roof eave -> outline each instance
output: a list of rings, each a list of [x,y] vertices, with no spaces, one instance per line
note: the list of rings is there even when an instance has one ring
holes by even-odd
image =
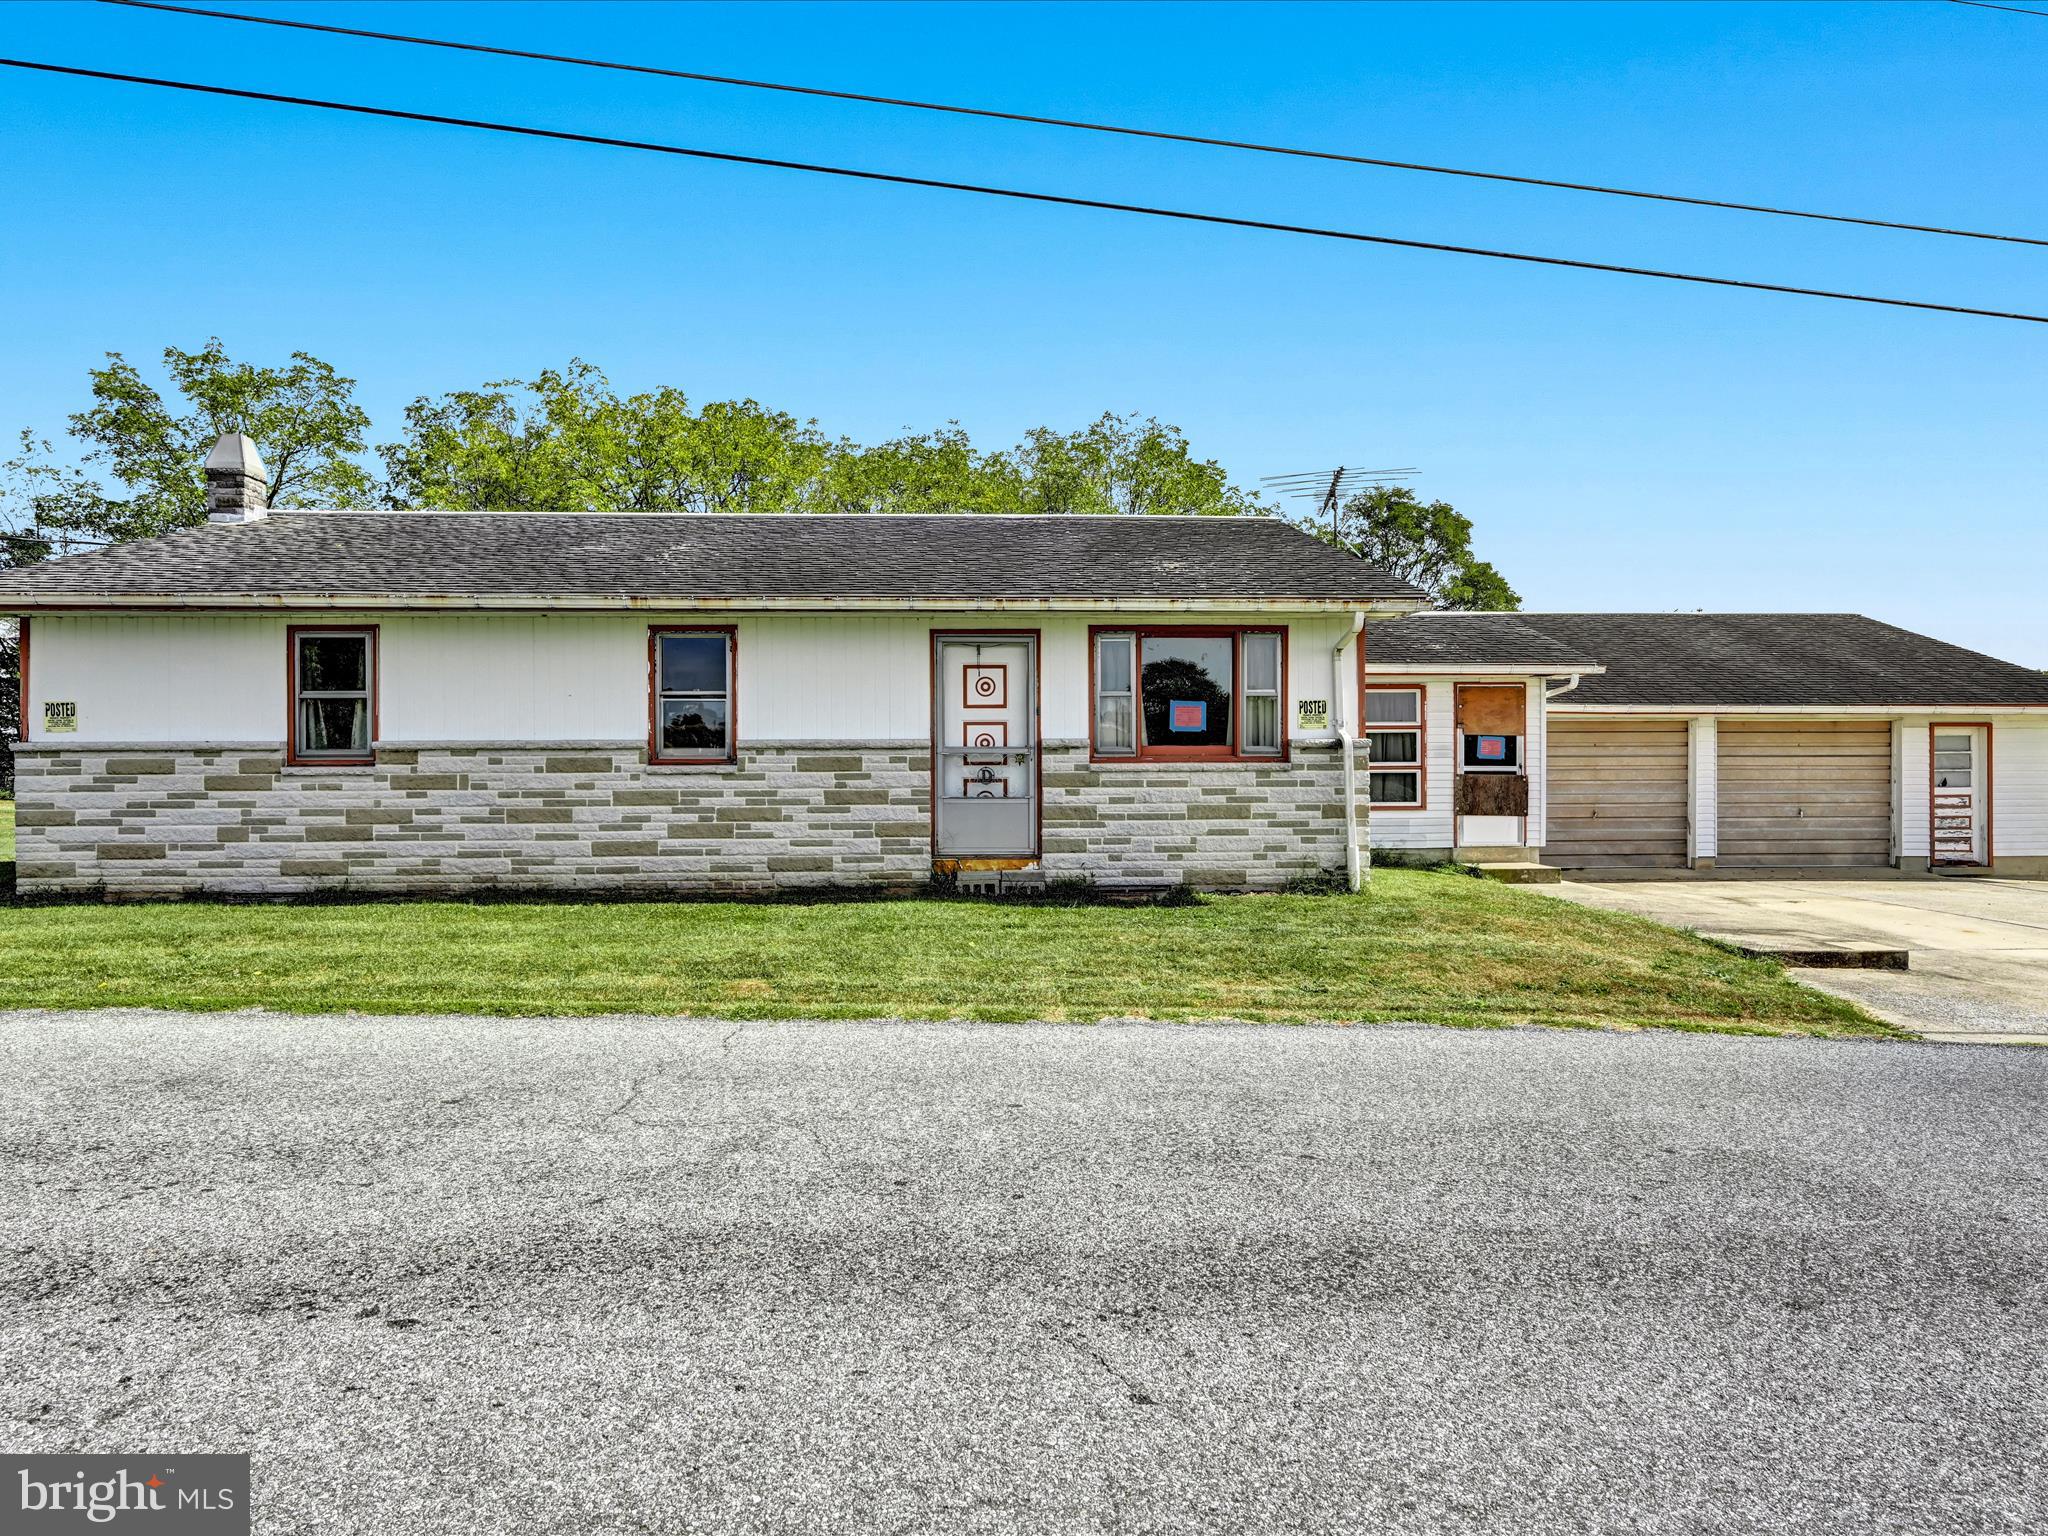
[[[733,612],[823,611],[902,612],[934,611],[1072,612],[1351,613],[1364,610],[1369,618],[1405,615],[1422,605],[1420,600],[1392,597],[1346,596],[1286,597],[1167,597],[1140,595],[1088,597],[1005,597],[934,595],[910,597],[816,595],[716,597],[676,594],[655,595],[511,593],[506,594],[270,593],[0,593],[0,615],[140,609],[272,611],[319,609],[346,611],[668,611],[679,610]]]
[[[1682,704],[1676,703],[1626,704],[1559,701],[1551,707],[1552,714],[1684,716],[1706,715],[1744,716],[1799,715],[1823,717],[1883,717],[1919,713],[2048,713],[2048,701],[2030,703],[1973,701],[1951,702],[1902,701],[1884,704],[1840,704],[1818,703],[1784,704]]]

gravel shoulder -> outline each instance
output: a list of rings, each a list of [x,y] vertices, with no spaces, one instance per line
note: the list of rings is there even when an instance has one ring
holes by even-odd
[[[1881,1043],[1407,1028],[739,1023],[645,1019],[303,1018],[116,1012],[0,1015],[0,1135],[5,1151],[0,1400],[16,1450],[251,1450],[258,1530],[299,1533],[749,1531],[2020,1532],[2048,1522],[2041,1353],[2048,1330],[2048,1052]]]

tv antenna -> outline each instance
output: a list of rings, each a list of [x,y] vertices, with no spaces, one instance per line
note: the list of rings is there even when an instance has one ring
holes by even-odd
[[[1316,503],[1314,517],[1328,516],[1334,535],[1337,514],[1347,494],[1369,486],[1405,479],[1418,471],[1413,466],[1383,469],[1369,469],[1340,466],[1333,469],[1299,472],[1263,477],[1260,483],[1278,497]]]

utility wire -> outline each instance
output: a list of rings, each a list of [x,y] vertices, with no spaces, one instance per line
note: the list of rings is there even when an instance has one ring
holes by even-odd
[[[2042,17],[2048,17],[2048,11],[2017,6],[1993,3],[1989,0],[1951,0],[1951,3],[2018,14]]]
[[[1283,156],[1795,218],[1963,238],[2048,246],[2047,238],[1962,229],[1461,168],[983,108],[899,98],[412,35],[385,32],[143,0],[101,0],[107,4],[214,19],[639,74],[736,87]]]
[[[1998,310],[1600,262],[1214,214],[828,165],[296,96],[0,57],[1,67],[343,112],[364,116],[457,127],[711,161],[825,175],[855,180],[926,188],[1304,236],[1691,283],[2048,325],[2048,315]]]

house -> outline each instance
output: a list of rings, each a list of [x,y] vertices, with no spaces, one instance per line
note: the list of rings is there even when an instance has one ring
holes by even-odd
[[[255,446],[229,436],[209,456],[206,525],[0,575],[0,612],[22,616],[27,662],[18,794],[18,885],[24,893],[188,894],[551,890],[749,892],[848,884],[917,887],[940,873],[1267,889],[1361,867],[1369,817],[1352,739],[1360,626],[1424,607],[1421,592],[1276,520],[1201,517],[723,516],[268,511]]]
[[[2048,677],[1852,615],[1429,614],[1423,593],[1278,521],[1257,518],[619,515],[268,511],[255,446],[231,435],[209,457],[206,525],[0,575],[0,614],[21,618],[25,679],[17,761],[18,884],[25,893],[212,894],[769,891],[850,885],[913,888],[940,877],[1268,890],[1336,874],[1355,884],[1372,851],[1571,868],[1938,868],[2048,876]]]
[[[1469,843],[1507,844],[1560,868],[1911,869],[2048,878],[2048,675],[1852,614],[1431,614],[1372,627],[1365,650],[1366,728],[1373,751],[1369,796],[1375,846],[1444,853]],[[1512,684],[1519,673],[1571,674],[1527,693],[1532,768],[1524,822],[1514,826],[1468,796],[1472,734],[1499,724],[1475,717],[1491,686]],[[1394,777],[1387,749],[1411,750],[1406,735],[1386,740],[1375,723],[1396,711],[1417,720],[1414,768]]]

